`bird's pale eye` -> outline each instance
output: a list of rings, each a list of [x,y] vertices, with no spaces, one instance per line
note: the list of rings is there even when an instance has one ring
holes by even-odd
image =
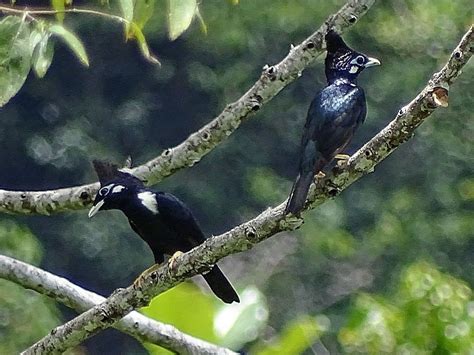
[[[362,65],[365,61],[364,57],[362,56],[358,56],[356,59],[357,64]]]
[[[99,190],[99,194],[100,196],[104,196],[108,194],[109,190],[109,188],[108,187],[104,187]]]

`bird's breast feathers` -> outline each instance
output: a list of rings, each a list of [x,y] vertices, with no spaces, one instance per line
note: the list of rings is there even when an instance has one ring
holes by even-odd
[[[146,192],[141,192],[137,194],[137,196],[143,206],[147,209],[154,214],[158,214],[159,213],[158,209],[158,205],[155,194],[154,193],[149,191],[144,191]]]
[[[344,88],[332,88],[332,90],[323,90],[321,97],[321,107],[326,110],[338,110],[342,107],[346,107],[357,100],[360,95],[360,89],[357,87],[346,87]]]

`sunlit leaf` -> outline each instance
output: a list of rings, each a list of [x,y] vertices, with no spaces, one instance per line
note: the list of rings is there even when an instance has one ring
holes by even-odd
[[[245,344],[256,339],[268,320],[268,307],[264,296],[256,287],[250,286],[240,293],[240,303],[236,304],[224,305],[216,316],[214,324],[216,333],[220,338],[219,344],[232,349],[238,349]]]
[[[217,340],[213,331],[213,322],[215,310],[215,303],[214,296],[205,294],[195,285],[191,283],[183,283],[153,299],[149,306],[141,309],[142,313],[154,319],[173,325],[183,332],[214,343]],[[169,352],[155,345],[146,344],[146,347],[150,354],[164,354]]]
[[[65,0],[51,0],[51,4],[54,10],[58,11],[59,12],[55,15],[58,21],[58,22],[63,23],[65,15],[64,11],[65,9]]]
[[[133,12],[134,10],[134,5],[133,0],[119,0],[119,4],[122,15],[123,18],[127,21],[125,24],[125,34],[127,39],[129,38],[130,28],[130,23],[132,22],[134,14]]]
[[[135,2],[133,16],[133,22],[141,29],[143,29],[145,25],[151,17],[153,15],[155,0],[136,0]]]
[[[169,4],[168,23],[169,36],[171,40],[174,40],[180,36],[190,25],[194,16],[195,16],[197,8],[197,0],[168,0]]]
[[[36,75],[40,78],[44,77],[51,64],[53,58],[54,52],[54,43],[49,40],[50,36],[49,34],[45,33],[41,40],[35,48],[33,52],[32,59],[32,66],[34,71]]]
[[[31,64],[31,56],[30,33],[27,23],[22,22],[21,18],[14,16],[9,16],[0,21],[0,106],[5,105],[20,89],[24,83],[29,72]]]
[[[319,324],[317,318],[308,316],[301,316],[289,324],[282,332],[278,339],[270,344],[255,351],[255,354],[260,355],[285,354],[301,354],[313,344],[321,335],[324,329],[324,327]]]
[[[151,53],[147,43],[144,35],[142,31],[135,23],[131,23],[130,25],[130,29],[131,37],[136,39],[137,42],[139,46],[141,52],[145,59],[149,61],[150,63],[155,64],[161,65],[160,61]]]
[[[59,37],[65,42],[78,58],[84,66],[89,66],[89,62],[87,54],[84,47],[82,43],[79,39],[75,34],[68,30],[64,26],[56,24],[49,27],[49,31]]]

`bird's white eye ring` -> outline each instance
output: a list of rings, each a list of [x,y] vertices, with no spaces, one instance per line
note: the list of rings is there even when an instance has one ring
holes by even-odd
[[[364,62],[365,61],[363,56],[358,56],[356,59],[357,64],[362,65]]]
[[[107,195],[108,191],[109,193],[109,189],[108,187],[104,187],[99,190],[99,195],[103,196]]]

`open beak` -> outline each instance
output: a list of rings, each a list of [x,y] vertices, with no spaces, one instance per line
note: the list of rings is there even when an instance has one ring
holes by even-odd
[[[92,206],[93,207],[89,210],[88,217],[91,218],[98,212],[103,205],[104,204],[104,200],[100,200],[96,205]]]
[[[366,68],[369,67],[381,65],[381,63],[378,59],[370,57],[368,57],[368,60],[365,65]]]

